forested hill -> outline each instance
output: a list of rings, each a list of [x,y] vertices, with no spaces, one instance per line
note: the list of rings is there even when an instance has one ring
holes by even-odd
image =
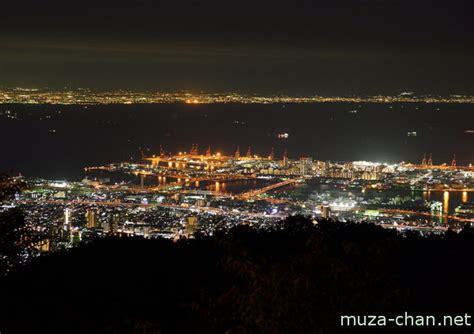
[[[265,232],[242,226],[210,238],[199,238],[174,242],[162,239],[152,240],[137,238],[109,238],[82,245],[73,249],[38,258],[24,268],[18,268],[0,283],[0,330],[1,334],[20,333],[381,333],[472,333],[471,327],[431,328],[400,328],[393,325],[383,328],[368,328],[340,327],[340,315],[395,315],[404,313],[441,315],[474,314],[474,234],[469,228],[459,234],[451,233],[441,236],[402,235],[373,225],[342,223],[324,221],[315,225],[304,217],[290,217],[275,231]]]

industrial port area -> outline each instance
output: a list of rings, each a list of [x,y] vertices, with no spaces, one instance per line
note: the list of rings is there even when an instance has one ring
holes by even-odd
[[[237,225],[244,224],[260,229],[276,229],[284,218],[293,215],[310,216],[316,224],[321,219],[373,223],[403,232],[416,230],[420,233],[443,233],[450,229],[455,231],[474,223],[474,207],[471,202],[474,190],[474,168],[470,166],[458,166],[454,157],[450,163],[435,165],[431,155],[425,154],[418,164],[403,163],[393,164],[361,161],[343,162],[321,161],[308,157],[290,159],[285,150],[278,157],[272,148],[264,155],[255,154],[250,146],[242,149],[238,146],[231,155],[212,151],[210,146],[200,149],[199,144],[192,144],[189,151],[170,153],[162,148],[155,155],[143,156],[141,162],[122,162],[84,168],[85,178],[81,182],[15,177],[14,182],[23,185],[13,198],[2,203],[3,211],[16,206],[24,210],[28,227],[43,238],[37,249],[49,251],[71,247],[79,243],[109,235],[125,236],[162,237],[175,240],[203,235],[211,236],[215,233],[225,231]]]

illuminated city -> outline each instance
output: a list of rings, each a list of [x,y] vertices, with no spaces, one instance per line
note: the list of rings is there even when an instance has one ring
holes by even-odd
[[[474,0],[321,1],[315,0],[190,1],[136,0],[28,1],[4,1],[0,14],[0,334],[348,334],[361,333],[406,334],[473,334],[474,307],[474,156]]]
[[[70,247],[84,239],[88,240],[112,234],[140,235],[148,238],[163,237],[172,239],[193,238],[195,233],[209,235],[244,223],[260,229],[271,229],[273,223],[291,215],[301,215],[341,221],[369,221],[384,227],[401,231],[418,230],[427,233],[441,233],[449,228],[456,230],[468,223],[474,223],[474,209],[470,204],[474,189],[474,167],[457,165],[455,158],[448,164],[434,165],[431,156],[425,155],[419,163],[388,164],[362,161],[344,162],[317,161],[309,157],[290,159],[284,151],[279,158],[271,148],[266,155],[255,154],[250,147],[243,149],[237,147],[232,155],[212,151],[211,146],[200,148],[198,144],[191,144],[189,150],[171,154],[163,148],[155,155],[143,156],[141,163],[118,162],[102,166],[89,166],[84,168],[87,176],[81,182],[52,181],[37,179],[17,179],[27,184],[25,190],[16,194],[14,200],[3,203],[4,207],[18,206],[28,211],[27,220],[32,229],[49,236],[40,249],[50,250],[56,247]]]
[[[88,89],[68,89],[58,90],[14,87],[0,89],[0,103],[7,104],[44,104],[73,105],[130,104],[166,104],[175,103],[198,104],[230,103],[253,104],[300,103],[426,103],[474,103],[474,96],[466,95],[434,96],[426,95],[418,96],[411,92],[405,92],[397,95],[355,96],[295,96],[273,95],[261,95],[255,94],[249,95],[236,93],[220,94],[180,92],[171,93],[159,92],[137,92],[124,90],[110,91],[95,91]]]

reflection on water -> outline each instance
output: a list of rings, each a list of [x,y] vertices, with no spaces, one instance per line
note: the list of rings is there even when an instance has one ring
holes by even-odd
[[[196,188],[211,191],[217,192],[237,194],[248,191],[252,189],[260,188],[264,187],[272,182],[265,180],[236,180],[234,181],[224,181],[226,182],[218,181],[212,181],[210,182],[204,181]]]
[[[469,202],[470,197],[469,192],[450,192],[444,191],[446,192],[431,192],[431,201],[438,201],[443,203],[443,214],[447,214],[451,215],[454,214],[456,207],[463,203]]]
[[[443,194],[443,213],[446,215],[450,214],[449,213],[449,203],[450,193],[447,191],[446,190]]]
[[[164,185],[176,182],[185,182],[184,187],[193,189],[197,189],[218,192],[240,193],[256,188],[260,188],[272,183],[267,180],[238,180],[221,182],[223,181],[202,181],[188,182],[188,179],[176,178],[160,176],[157,177],[145,176],[143,178],[139,177],[133,182],[146,185],[144,186]]]
[[[158,180],[157,184],[160,185],[165,185],[167,182],[166,177],[158,176]]]
[[[431,199],[431,192],[429,191],[423,191],[423,200],[426,201],[430,201]]]
[[[209,190],[217,192],[225,192],[226,187],[226,183],[225,182],[219,183],[221,182],[217,181],[213,184],[210,184],[208,187]]]

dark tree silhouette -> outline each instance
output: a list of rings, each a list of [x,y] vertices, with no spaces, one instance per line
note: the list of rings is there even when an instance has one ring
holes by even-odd
[[[41,240],[40,235],[34,233],[27,227],[23,213],[18,208],[11,208],[0,211],[0,276],[6,273],[12,267],[23,263],[32,256],[36,252],[33,245]],[[9,199],[17,192],[24,188],[24,183],[20,180],[3,175],[0,175],[0,201]]]
[[[304,217],[291,217],[270,231],[263,231],[241,226],[214,236],[174,242],[162,239],[152,240],[137,238],[108,238],[81,245],[76,248],[37,258],[26,266],[19,267],[0,282],[0,331],[7,333],[290,333],[378,333],[381,329],[340,327],[340,315],[367,314],[395,315],[405,312],[434,315],[473,313],[474,299],[474,270],[470,262],[474,253],[474,234],[468,227],[461,234],[449,233],[444,236],[423,236],[416,233],[402,234],[373,225],[322,221],[316,224]],[[470,327],[452,328],[409,328],[385,327],[383,333],[471,333]]]
[[[27,257],[26,244],[24,238],[26,230],[23,214],[18,209],[11,209],[0,213],[0,274],[5,273],[13,266],[23,262],[23,258]]]
[[[17,178],[10,177],[8,174],[0,174],[0,201],[7,199],[11,197],[17,192],[25,188],[25,184],[21,179]]]

